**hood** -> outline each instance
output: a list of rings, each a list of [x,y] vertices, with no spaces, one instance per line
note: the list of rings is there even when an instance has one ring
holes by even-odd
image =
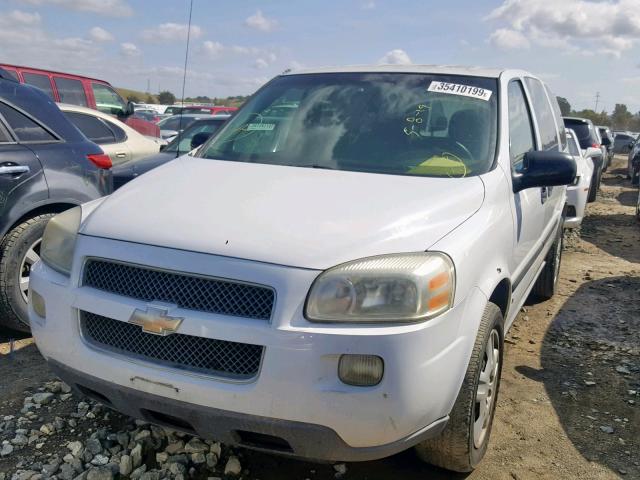
[[[353,259],[388,253],[423,251],[476,212],[484,200],[484,185],[478,177],[460,178],[431,178],[352,172],[222,161],[183,156],[127,184],[109,197],[92,213],[80,229],[82,234],[311,269],[325,269]]]

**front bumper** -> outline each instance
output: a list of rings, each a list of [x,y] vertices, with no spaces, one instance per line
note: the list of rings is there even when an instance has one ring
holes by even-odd
[[[413,446],[421,441],[439,435],[446,426],[449,417],[442,418],[406,437],[385,445],[355,448],[348,445],[332,429],[319,425],[244,414],[174,400],[130,388],[121,387],[98,378],[87,375],[50,359],[49,367],[78,393],[102,402],[106,406],[128,415],[189,433],[218,440],[228,445],[238,445],[253,449],[286,455],[326,461],[366,461],[393,455]]]
[[[578,185],[574,185],[567,187],[567,205],[574,208],[570,209],[571,214],[567,214],[564,223],[564,228],[574,228],[582,224],[585,213],[586,206],[588,198],[589,190],[591,183],[591,176],[582,176]]]
[[[476,288],[446,313],[430,321],[417,324],[361,325],[312,324],[301,314],[308,288],[320,272],[90,237],[80,235],[76,247],[76,258],[70,280],[40,262],[32,270],[30,288],[39,293],[46,302],[46,318],[39,317],[30,306],[31,328],[41,353],[65,380],[98,393],[118,410],[159,423],[170,417],[187,419],[188,426],[172,425],[216,439],[253,446],[239,438],[238,430],[279,437],[290,445],[290,451],[271,450],[314,459],[339,460],[360,460],[382,457],[408,447],[441,431],[456,399],[471,354],[479,320],[488,299]],[[99,251],[101,257],[160,268],[258,283],[273,287],[278,294],[271,322],[197,312],[175,307],[170,315],[184,317],[179,333],[223,340],[264,345],[265,349],[259,374],[250,382],[237,382],[170,368],[94,348],[81,338],[78,311],[86,311],[126,323],[136,308],[146,309],[147,303],[78,285],[83,258],[96,257]],[[379,355],[385,362],[384,378],[375,387],[356,387],[341,383],[336,372],[341,354]],[[152,419],[144,409],[161,414]]]

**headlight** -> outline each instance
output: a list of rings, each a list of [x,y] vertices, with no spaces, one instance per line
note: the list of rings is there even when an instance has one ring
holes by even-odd
[[[437,252],[419,252],[404,254],[392,254],[366,258],[336,266],[319,275],[310,289],[305,308],[305,315],[308,320],[322,322],[403,322],[420,321],[435,317],[452,307],[455,287],[455,271],[452,261],[447,255]]]
[[[41,258],[47,265],[61,273],[66,275],[70,275],[77,234],[80,226],[82,211],[81,207],[76,207],[57,215],[50,220],[45,229],[41,245]]]

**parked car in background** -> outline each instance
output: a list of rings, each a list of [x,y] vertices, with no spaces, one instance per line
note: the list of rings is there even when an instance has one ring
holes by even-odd
[[[181,109],[183,114],[190,114],[207,113],[213,115],[230,115],[239,109],[237,107],[217,106],[209,106],[189,105],[191,106],[186,106]]]
[[[183,107],[184,106],[179,106],[173,105],[171,106],[167,106],[164,111],[163,113],[166,114],[174,115],[179,113],[182,111]]]
[[[629,151],[636,137],[628,132],[616,132],[614,139],[614,153],[621,154],[627,154]]]
[[[137,160],[154,154],[160,151],[162,144],[160,139],[144,136],[130,127],[111,116],[89,108],[72,105],[60,104],[59,107],[70,121],[90,140],[100,146],[111,159],[113,166],[129,161]]]
[[[175,138],[164,148],[158,153],[140,160],[127,162],[112,168],[113,176],[114,190],[152,169],[164,164],[180,156],[197,148],[210,138],[225,122],[226,118],[219,116],[213,117],[208,115],[204,118],[196,118],[183,132],[180,136]]]
[[[108,82],[93,78],[70,74],[14,65],[0,64],[1,69],[2,67],[22,83],[26,83],[39,88],[55,102],[71,104],[92,108],[116,116],[133,128],[144,135],[159,137],[159,129],[151,123],[143,119],[133,116],[133,104],[124,100]]]
[[[605,126],[597,126],[599,134],[602,140],[607,153],[605,165],[605,170],[607,169],[613,159],[614,153],[614,136],[612,132],[609,127]]]
[[[564,125],[542,82],[526,72],[456,67],[390,65],[330,69],[284,74],[270,81],[194,155],[183,156],[147,173],[104,199],[57,216],[46,230],[42,259],[33,271],[33,297],[29,312],[37,346],[57,375],[75,389],[129,415],[224,442],[277,453],[328,461],[363,460],[387,456],[414,446],[422,459],[450,470],[469,472],[479,464],[488,446],[499,388],[505,336],[529,294],[548,299],[556,292],[561,261],[566,188],[575,178],[576,164],[567,152]],[[271,117],[269,112],[293,97],[300,99],[298,106]]]
[[[565,228],[573,228],[581,225],[584,216],[586,205],[588,201],[593,175],[594,166],[592,161],[584,156],[576,135],[572,129],[566,129],[568,150],[576,163],[576,177],[573,183],[567,187],[567,208],[566,217],[564,223]]]
[[[170,142],[173,138],[190,125],[197,119],[207,118],[211,118],[211,115],[205,114],[179,114],[170,116],[160,121],[158,125],[161,131],[161,137]],[[221,118],[228,119],[228,115],[225,116]]]
[[[53,101],[38,88],[18,83],[13,76],[0,68],[0,305],[0,325],[17,330],[28,331],[27,300],[32,266],[39,258],[42,235],[48,221],[55,214],[110,193],[112,189],[111,163],[100,147],[86,139],[64,116]]]
[[[634,168],[640,161],[640,136],[634,138],[629,147],[627,163],[626,174],[627,178],[632,180],[632,184],[636,182],[636,174],[634,174]]]
[[[603,153],[601,141],[597,130],[591,120],[582,118],[568,117],[563,118],[565,127],[573,130],[578,140],[582,155],[592,161],[594,166],[588,200],[591,202],[595,201],[600,186],[604,163],[605,153]]]
[[[157,124],[161,119],[160,114],[153,110],[147,109],[134,110],[133,117],[142,119],[146,121],[157,125]]]

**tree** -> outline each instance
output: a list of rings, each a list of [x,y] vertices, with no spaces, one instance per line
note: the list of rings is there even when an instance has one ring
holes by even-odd
[[[609,124],[609,118],[608,114],[604,111],[598,113],[590,109],[586,109],[578,112],[574,112],[574,116],[591,120],[595,125],[605,125]]]
[[[613,112],[611,118],[612,127],[617,130],[625,130],[629,128],[629,124],[634,116],[628,111],[627,105],[623,104],[616,104]]]
[[[571,110],[571,106],[567,99],[563,97],[557,96],[557,101],[559,105],[561,113],[563,116],[567,116],[570,114]]]
[[[157,103],[155,98],[150,94],[147,94],[146,98],[145,103],[149,104],[153,104]]]
[[[140,102],[140,98],[135,94],[130,94],[126,96],[127,100],[135,103],[139,103]]]
[[[160,104],[169,105],[175,104],[174,103],[176,99],[176,98],[174,94],[168,91],[161,91],[158,95],[158,100]]]

